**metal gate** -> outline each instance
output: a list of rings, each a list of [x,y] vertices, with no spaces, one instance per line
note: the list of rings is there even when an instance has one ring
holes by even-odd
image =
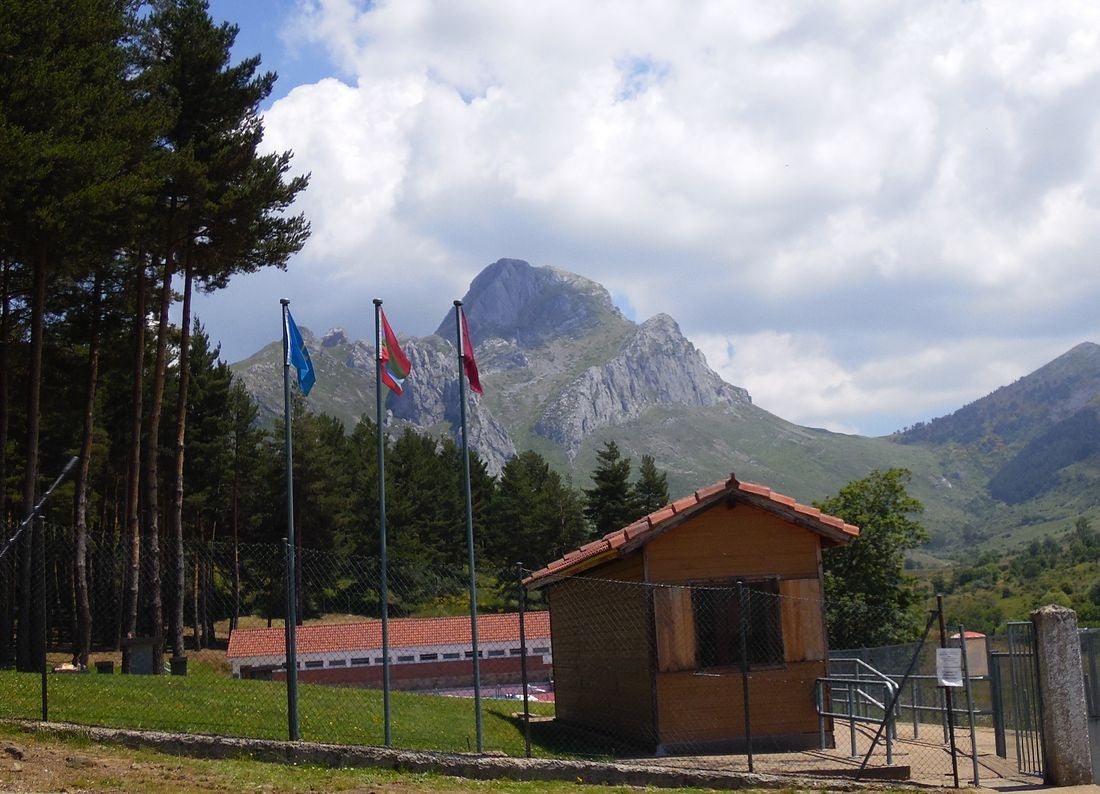
[[[1042,776],[1044,768],[1042,746],[1041,717],[1041,702],[1039,694],[1034,631],[1031,621],[1007,623],[1007,646],[1000,650],[991,650],[990,655],[994,719],[998,755],[1008,757],[1010,743],[1015,753],[1018,771],[1025,774]]]
[[[1082,662],[1088,717],[1088,726],[1094,782],[1100,780],[1100,674],[1098,658],[1100,654],[1100,629],[1082,629],[1079,633],[1081,645]]]

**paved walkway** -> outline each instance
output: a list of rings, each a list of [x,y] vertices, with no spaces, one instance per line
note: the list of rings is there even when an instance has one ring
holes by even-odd
[[[888,764],[885,743],[880,740],[863,773],[866,779],[883,779],[906,780],[915,784],[950,787],[954,785],[950,747],[944,740],[942,725],[926,724],[918,726],[917,736],[913,737],[913,725],[898,725],[898,737],[892,745],[892,764]],[[875,726],[856,723],[856,755],[852,754],[850,724],[844,720],[836,720],[834,735],[839,748],[791,753],[768,753],[757,747],[754,757],[753,771],[768,774],[796,775],[801,774],[855,777],[875,736]],[[976,728],[975,735],[977,750],[977,774],[980,787],[1004,791],[1043,787],[1041,775],[1019,773],[1017,751],[1012,733],[1007,736],[1006,759],[995,753],[995,734],[991,728]],[[653,763],[672,767],[748,771],[747,757],[742,755],[681,756],[654,759]],[[975,774],[969,729],[956,728],[956,760],[960,787],[973,787]],[[1031,747],[1020,747],[1026,765]]]

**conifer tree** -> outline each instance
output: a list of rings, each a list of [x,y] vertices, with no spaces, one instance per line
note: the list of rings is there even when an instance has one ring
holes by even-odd
[[[90,241],[102,242],[102,232],[118,209],[132,194],[134,181],[125,176],[134,146],[133,131],[140,127],[133,96],[126,81],[126,59],[122,44],[128,27],[124,4],[113,0],[37,0],[33,3],[0,3],[0,42],[4,43],[0,65],[0,163],[0,258],[22,266],[31,282],[27,390],[27,418],[22,503],[23,516],[29,516],[37,497],[39,466],[40,396],[48,283],[73,274],[65,269]],[[21,551],[21,605],[17,665],[24,670],[35,669],[43,652],[38,632],[25,630],[39,623],[43,599],[29,599],[36,556],[28,542]]]
[[[161,416],[166,343],[173,274],[182,267],[184,289],[179,390],[181,394],[175,427],[171,514],[177,561],[182,559],[186,403],[189,369],[186,365],[192,288],[196,278],[209,288],[224,286],[231,274],[268,265],[283,267],[290,255],[301,248],[309,229],[303,217],[281,214],[306,185],[305,177],[284,181],[290,154],[260,156],[257,151],[263,132],[258,106],[269,94],[275,82],[274,73],[257,73],[260,61],[258,55],[231,66],[231,51],[238,29],[229,23],[214,24],[204,0],[154,0],[143,38],[144,82],[166,113],[168,121],[162,137],[166,173],[155,219],[162,238],[156,252],[162,268],[156,355],[149,419],[150,437],[156,438]],[[147,524],[150,545],[155,548],[159,534],[157,454],[146,454]],[[174,651],[182,654],[183,569],[177,563]],[[160,588],[154,569],[154,599]]]
[[[508,461],[502,470],[494,497],[486,534],[489,557],[499,569],[499,575],[503,582],[517,561],[531,567],[536,567],[564,554],[582,543],[585,536],[584,516],[580,496],[536,451],[525,451]]]
[[[593,487],[584,491],[586,499],[584,513],[596,535],[601,536],[624,527],[640,516],[630,483],[631,463],[630,458],[623,458],[615,441],[608,441],[597,454],[598,464],[592,475]]]
[[[641,515],[647,515],[667,505],[670,501],[667,479],[667,474],[658,470],[653,456],[643,454],[639,468],[639,477],[633,488],[633,496]]]

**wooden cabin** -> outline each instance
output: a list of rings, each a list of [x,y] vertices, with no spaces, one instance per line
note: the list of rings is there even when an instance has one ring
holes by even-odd
[[[741,482],[733,477],[698,491],[618,531],[596,540],[533,573],[524,582],[530,590],[545,589],[550,607],[557,720],[616,735],[649,750],[672,752],[738,749],[746,742],[740,643],[743,605],[750,689],[749,702],[754,750],[797,749],[816,746],[820,738],[814,691],[817,678],[827,676],[827,647],[823,599],[822,548],[849,542],[859,534],[858,528],[760,485]],[[729,597],[741,581],[745,601]]]

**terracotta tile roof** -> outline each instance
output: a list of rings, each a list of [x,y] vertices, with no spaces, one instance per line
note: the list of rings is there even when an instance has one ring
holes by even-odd
[[[296,634],[296,649],[301,654],[381,650],[381,620],[353,623],[310,624],[298,627]],[[432,618],[398,618],[389,620],[389,642],[391,651],[396,652],[401,648],[440,645],[470,646],[471,642],[470,621],[468,616]],[[281,628],[239,629],[231,633],[226,657],[284,656],[285,652],[285,630]],[[518,641],[519,635],[518,613],[492,614],[478,615],[478,643]],[[532,611],[525,614],[525,632],[528,644],[550,639],[550,621],[548,611]]]
[[[693,514],[728,499],[750,503],[819,534],[831,545],[846,543],[859,535],[859,528],[836,517],[825,514],[815,507],[804,505],[792,498],[755,483],[740,482],[732,472],[729,478],[697,490],[692,494],[660,509],[623,528],[591,542],[534,572],[523,581],[529,588],[536,589],[566,575],[575,574],[638,548]]]

